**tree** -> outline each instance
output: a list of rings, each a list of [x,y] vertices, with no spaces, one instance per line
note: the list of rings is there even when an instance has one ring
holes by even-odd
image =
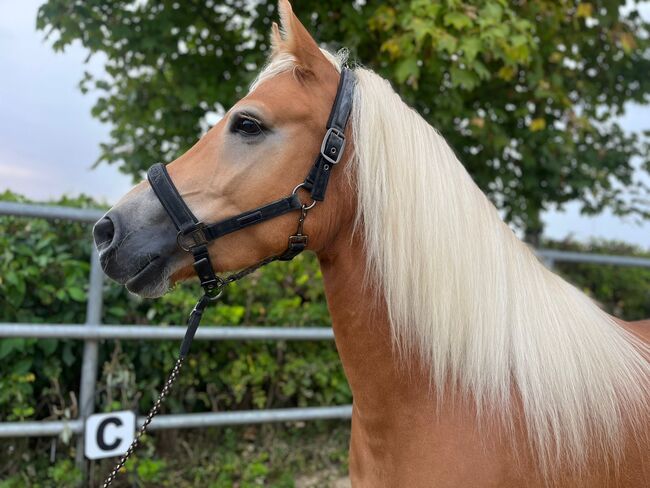
[[[650,24],[641,18],[636,5],[625,7],[625,1],[584,2],[561,0],[526,1],[482,0],[432,2],[428,0],[367,1],[363,2],[302,0],[294,9],[317,39],[331,48],[349,47],[352,59],[369,66],[390,80],[401,95],[443,133],[480,186],[512,222],[533,238],[541,232],[540,212],[551,206],[579,200],[585,213],[597,213],[608,207],[616,213],[650,217],[650,188],[634,178],[634,157],[641,157],[641,167],[650,172],[648,139],[624,133],[616,120],[628,102],[647,104],[650,98]],[[87,72],[80,84],[82,90],[97,90],[100,95],[92,114],[112,125],[111,140],[103,144],[100,161],[119,164],[122,171],[137,178],[154,161],[170,160],[186,150],[207,127],[206,113],[222,111],[244,95],[249,82],[265,61],[270,24],[276,15],[275,0],[230,0],[218,4],[213,0],[85,1],[49,0],[39,9],[37,24],[52,40],[57,51],[78,39],[92,54],[106,55],[106,75],[94,76]]]

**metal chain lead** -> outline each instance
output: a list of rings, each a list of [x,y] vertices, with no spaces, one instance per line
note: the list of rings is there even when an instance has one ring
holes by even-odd
[[[179,357],[176,362],[158,398],[149,412],[143,424],[126,452],[103,483],[103,488],[108,488],[116,478],[122,468],[138,446],[141,439],[145,434],[149,425],[153,419],[159,412],[162,404],[172,388],[178,377],[181,368],[186,357]]]
[[[238,272],[232,274],[228,276],[224,279],[224,286],[236,281],[252,273],[258,269],[278,259],[276,255],[265,259],[249,267],[245,268]]]

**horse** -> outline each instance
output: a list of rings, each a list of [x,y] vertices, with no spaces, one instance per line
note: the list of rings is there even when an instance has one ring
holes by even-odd
[[[326,200],[315,205],[303,223],[308,249],[316,254],[321,266],[336,344],[353,396],[349,458],[350,477],[353,487],[650,487],[650,321],[627,323],[609,315],[583,293],[546,268],[501,219],[497,211],[471,178],[441,135],[398,97],[388,82],[370,70],[356,66],[354,92],[345,153],[332,172]],[[279,1],[280,25],[273,24],[271,35],[272,54],[247,93],[193,147],[166,167],[173,184],[200,221],[215,222],[290,193],[318,154],[344,60],[319,47],[285,0]],[[93,228],[104,272],[137,295],[159,298],[175,283],[194,277],[192,257],[179,248],[173,224],[146,180],[127,193]],[[282,252],[297,223],[294,213],[285,214],[226,235],[207,246],[212,270],[222,272],[241,269]]]

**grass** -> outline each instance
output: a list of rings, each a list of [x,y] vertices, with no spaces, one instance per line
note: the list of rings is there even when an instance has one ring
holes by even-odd
[[[349,437],[349,423],[340,421],[321,421],[310,423],[296,423],[189,430],[161,431],[149,435],[113,486],[117,488],[150,487],[188,488],[193,487],[220,488],[251,488],[255,487],[286,488],[337,487],[346,486],[344,480],[347,475],[347,456]],[[0,488],[35,488],[55,486],[64,488],[80,486],[80,474],[74,466],[72,447],[60,449],[68,455],[59,454],[54,462],[47,462],[50,440],[20,440],[21,448],[13,448],[14,455],[20,457],[20,462],[13,463],[13,472],[0,462]],[[89,486],[98,486],[114,464],[115,458],[90,463]]]

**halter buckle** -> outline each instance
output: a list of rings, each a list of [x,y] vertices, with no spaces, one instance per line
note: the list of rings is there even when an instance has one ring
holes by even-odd
[[[344,133],[335,127],[333,127],[328,129],[322,143],[320,153],[324,159],[333,165],[338,164],[344,151],[346,141]]]
[[[308,235],[298,234],[297,235],[293,235],[289,236],[289,238],[288,242],[290,247],[295,246],[302,246],[306,247],[308,243]]]
[[[177,243],[180,248],[186,252],[190,252],[192,248],[207,244],[208,240],[204,232],[205,224],[199,221],[191,230],[183,232],[184,231],[179,231],[177,235]]]

